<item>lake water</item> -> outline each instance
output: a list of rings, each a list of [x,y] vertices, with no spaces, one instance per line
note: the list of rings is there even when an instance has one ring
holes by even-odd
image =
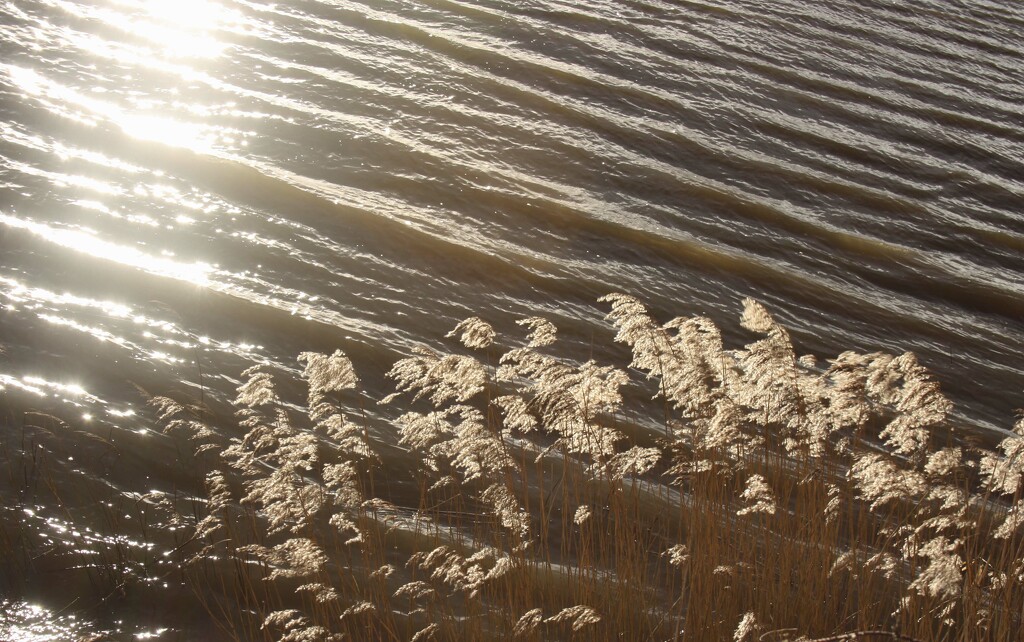
[[[416,345],[446,346],[445,333],[471,314],[492,322],[510,346],[525,334],[513,322],[522,316],[545,315],[562,329],[567,353],[622,362],[597,297],[623,291],[643,299],[661,320],[698,313],[714,318],[734,346],[749,338],[736,322],[744,296],[759,299],[789,327],[800,350],[828,358],[848,349],[915,352],[958,405],[957,422],[983,436],[1008,427],[1024,398],[1024,9],[1017,1],[880,1],[388,1],[20,0],[0,5],[0,384],[14,411],[4,419],[5,452],[23,456],[24,408],[42,412],[67,448],[52,458],[100,479],[119,497],[175,487],[174,453],[145,404],[146,393],[200,401],[225,414],[242,369],[261,363],[294,373],[301,350],[346,351],[364,382],[367,414],[379,439],[389,439],[389,415],[373,403],[390,389],[382,374]],[[73,518],[31,507],[26,480],[11,472],[3,497],[40,538]],[[107,444],[83,465],[65,461],[94,440]],[[143,616],[135,630],[153,629]]]

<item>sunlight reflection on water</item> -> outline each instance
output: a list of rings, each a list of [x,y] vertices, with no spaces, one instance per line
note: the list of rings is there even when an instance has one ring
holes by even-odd
[[[0,638],[7,642],[66,642],[70,640],[91,640],[110,639],[104,634],[96,631],[95,626],[72,613],[66,614],[22,601],[12,601],[2,600],[0,604]],[[158,639],[168,632],[168,627],[136,630],[129,638],[133,640],[149,640]]]
[[[164,0],[115,0],[109,4],[116,5],[114,9],[103,7],[86,8],[68,3],[62,4],[62,8],[69,12],[92,17],[132,35],[143,38],[160,51],[165,57],[182,58],[213,58],[221,54],[227,46],[217,38],[217,31],[239,21],[239,15],[218,3],[205,0],[181,0],[171,3]]]
[[[74,614],[62,615],[39,606],[21,602],[1,601],[0,606],[0,637],[11,642],[60,642],[79,639],[88,631],[88,625],[77,619]]]
[[[214,125],[191,122],[146,111],[159,105],[140,103],[125,106],[109,101],[96,99],[33,70],[11,65],[0,65],[6,72],[11,83],[52,113],[93,127],[104,121],[111,123],[133,138],[160,143],[201,153],[212,153],[218,145],[242,142],[246,133],[218,127]]]
[[[188,263],[177,262],[165,257],[148,254],[133,247],[121,245],[107,241],[83,230],[62,229],[0,213],[0,222],[10,227],[27,230],[58,245],[96,257],[114,261],[124,265],[141,269],[152,274],[170,277],[202,286],[209,283],[211,274],[215,268],[209,264],[200,262]]]

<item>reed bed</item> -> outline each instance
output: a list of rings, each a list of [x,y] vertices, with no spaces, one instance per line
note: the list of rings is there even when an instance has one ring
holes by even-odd
[[[742,348],[727,348],[716,325],[703,316],[658,323],[636,298],[616,293],[603,298],[616,339],[631,349],[632,362],[619,367],[555,356],[556,326],[542,318],[523,319],[518,345],[499,354],[492,325],[474,316],[453,329],[450,354],[419,347],[388,372],[396,390],[380,402],[394,413],[394,440],[371,439],[359,406],[356,368],[342,352],[300,354],[307,399],[282,400],[274,373],[265,367],[248,370],[236,398],[238,430],[206,425],[201,410],[162,396],[152,400],[167,431],[189,442],[206,482],[206,494],[174,517],[189,533],[176,535],[180,572],[226,640],[727,640],[899,639],[924,641],[1017,640],[1024,638],[1023,419],[992,449],[957,431],[950,421],[952,405],[913,355],[843,353],[828,361],[796,354],[788,332],[760,304],[747,299],[740,322],[755,338]]]

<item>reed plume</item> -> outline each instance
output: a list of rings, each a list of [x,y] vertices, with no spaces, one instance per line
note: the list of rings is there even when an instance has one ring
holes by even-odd
[[[240,561],[232,581],[258,622],[243,630],[232,615],[232,631],[258,631],[277,640],[332,639],[357,632],[379,639],[552,639],[781,640],[879,631],[920,640],[1013,640],[1022,633],[1024,566],[1019,553],[1024,542],[1024,419],[991,451],[958,433],[941,387],[913,355],[845,352],[826,360],[798,353],[791,335],[762,304],[745,299],[740,325],[754,335],[742,348],[725,347],[720,329],[703,315],[657,322],[638,298],[611,293],[607,318],[633,356],[627,368],[556,356],[558,328],[539,316],[518,320],[527,336],[492,360],[503,339],[480,317],[467,318],[446,335],[460,344],[449,354],[419,346],[387,372],[395,390],[382,400],[384,410],[409,403],[392,418],[415,491],[390,493],[373,478],[388,472],[361,417],[343,409],[343,399],[358,392],[359,380],[347,355],[302,353],[307,428],[297,425],[267,368],[248,370],[235,400],[241,434],[228,441],[172,399],[154,401],[166,427],[215,460],[206,478],[208,512],[193,523],[204,556],[222,553]]]

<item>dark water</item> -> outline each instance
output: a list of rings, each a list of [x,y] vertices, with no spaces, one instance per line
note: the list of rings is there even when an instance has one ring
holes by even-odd
[[[799,349],[828,357],[847,349],[915,351],[958,405],[958,423],[983,434],[1009,427],[1024,386],[1024,6],[1010,0],[986,2],[628,2],[290,1],[270,5],[243,1],[20,0],[0,3],[0,382],[9,400],[62,418],[70,455],[89,439],[106,442],[88,469],[120,496],[174,487],[173,452],[144,405],[144,391],[225,406],[243,368],[265,362],[294,372],[299,351],[344,349],[356,363],[379,436],[388,437],[387,415],[375,416],[387,366],[418,343],[438,346],[456,322],[475,313],[516,338],[515,318],[537,314],[552,318],[581,357],[615,355],[597,296],[620,290],[643,298],[660,318],[703,312],[715,319],[735,346],[744,339],[736,321],[743,296],[759,298],[792,330]],[[6,451],[18,451],[20,415],[6,419]],[[25,502],[24,481],[12,473],[8,507]]]

